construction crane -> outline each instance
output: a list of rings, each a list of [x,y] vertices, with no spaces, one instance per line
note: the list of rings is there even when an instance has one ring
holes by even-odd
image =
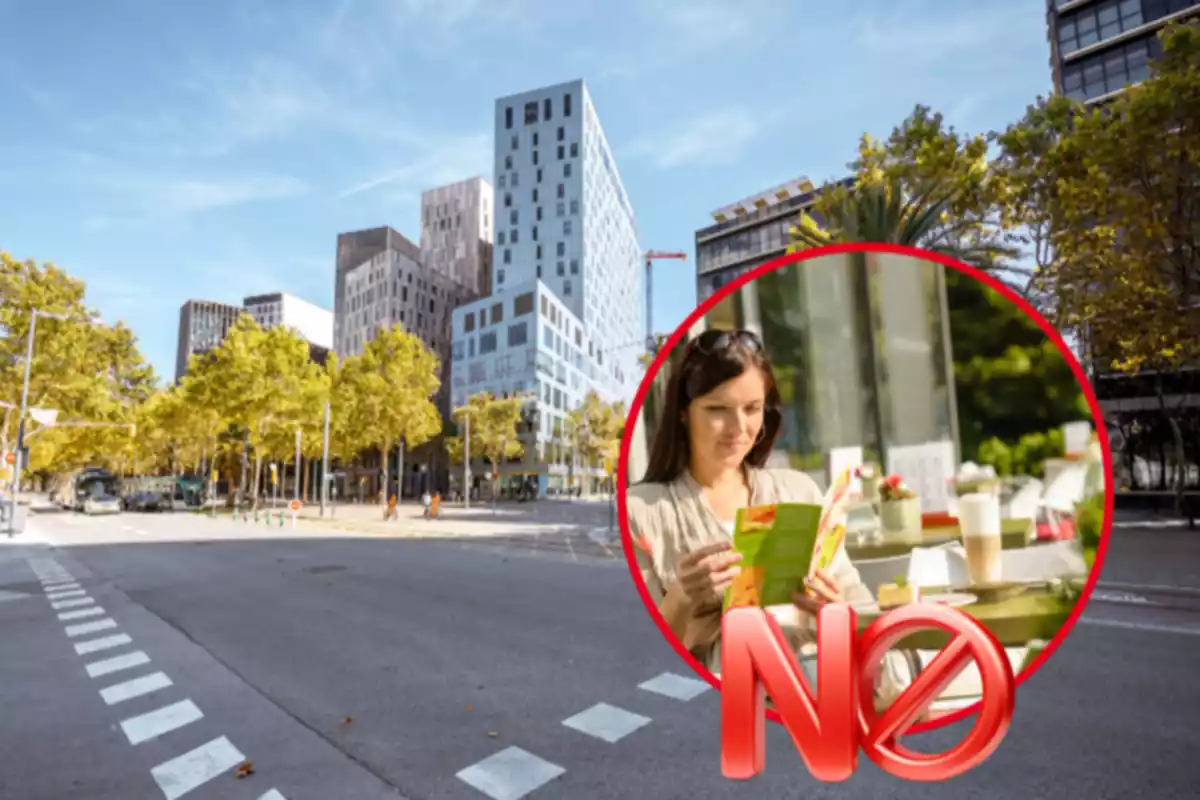
[[[644,254],[646,271],[645,304],[646,328],[646,350],[653,356],[657,350],[657,342],[654,332],[652,321],[652,268],[654,260],[675,259],[686,262],[688,254],[681,252],[662,252],[650,250]]]

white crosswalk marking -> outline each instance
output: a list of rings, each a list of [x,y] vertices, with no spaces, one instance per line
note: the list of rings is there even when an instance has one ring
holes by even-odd
[[[67,591],[48,593],[47,598],[53,601],[56,601],[68,598],[86,595],[86,591],[81,589]]]
[[[688,701],[709,690],[711,686],[706,682],[672,673],[663,673],[641,684],[638,688],[682,701]]]
[[[74,611],[69,611],[61,613],[57,615],[60,621],[67,621],[101,615],[106,613],[102,606],[94,606]]]
[[[191,700],[185,700],[124,720],[119,724],[132,746],[158,737],[201,719],[203,715]]]
[[[226,738],[222,736],[171,760],[154,767],[151,771],[152,776],[168,800],[175,800],[244,761],[245,757]]]
[[[93,604],[95,600],[89,597],[81,598],[67,600],[63,600],[51,603],[52,609],[57,610],[68,608]]]
[[[157,672],[152,674],[120,683],[101,690],[100,694],[108,705],[112,705],[150,693],[174,684],[164,672]]]
[[[540,758],[518,747],[509,747],[460,771],[456,777],[494,800],[518,800],[564,773],[564,768]]]
[[[86,668],[89,677],[96,678],[119,671],[144,665],[150,662],[149,657],[141,650],[105,659],[88,664]]]
[[[129,644],[133,641],[127,634],[118,634],[110,636],[78,643],[74,646],[78,655],[84,655]]]
[[[605,703],[597,704],[565,720],[562,725],[609,743],[614,743],[650,723],[652,719]]]
[[[68,626],[65,628],[66,636],[73,638],[79,636],[117,628],[117,623],[109,617],[105,619],[91,622]]]

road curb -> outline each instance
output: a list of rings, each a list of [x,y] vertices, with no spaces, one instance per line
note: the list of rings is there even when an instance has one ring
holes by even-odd
[[[1195,598],[1200,599],[1200,587],[1141,584],[1118,582],[1097,582],[1094,588],[1098,591],[1127,592],[1137,592],[1161,595]]]

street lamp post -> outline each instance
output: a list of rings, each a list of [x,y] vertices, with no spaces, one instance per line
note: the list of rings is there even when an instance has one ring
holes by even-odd
[[[25,417],[27,413],[28,396],[31,372],[36,326],[38,316],[61,320],[69,319],[66,315],[52,313],[33,308],[31,312],[24,369],[23,385],[19,410],[17,440],[13,466],[12,491],[9,521],[9,532],[10,538],[15,532],[15,520],[17,508],[17,500],[20,488],[20,479],[25,438]]]
[[[328,490],[330,486],[330,477],[328,473],[329,464],[328,453],[330,418],[330,405],[327,401],[324,405],[324,418],[322,452],[320,499],[320,515],[324,516]]]

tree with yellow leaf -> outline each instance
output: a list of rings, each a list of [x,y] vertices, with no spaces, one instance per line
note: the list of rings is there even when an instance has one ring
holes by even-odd
[[[582,467],[586,470],[604,467],[609,464],[615,464],[620,452],[620,443],[624,430],[626,411],[624,402],[607,403],[594,391],[589,391],[580,406],[567,414],[568,437]]]
[[[398,472],[403,475],[405,449],[418,447],[441,433],[442,421],[433,400],[440,386],[440,361],[419,338],[398,325],[378,332],[366,345],[362,353],[346,359],[341,366],[345,388],[352,396],[349,400],[348,423],[360,437],[361,444],[379,449],[381,475],[380,503],[386,502],[391,484],[389,472],[389,455],[394,447],[400,446]]]
[[[496,479],[503,459],[514,459],[523,456],[524,448],[520,440],[519,427],[522,422],[526,401],[521,397],[498,398],[487,392],[470,396],[465,407],[455,410],[455,420],[460,431],[470,430],[469,444],[471,457],[486,460],[491,466],[489,477],[493,502],[497,496]],[[462,463],[464,444],[463,433],[457,435],[445,437],[444,446],[452,462]],[[471,487],[467,486],[463,491],[468,494]]]
[[[1127,90],[1103,108],[1081,115],[1058,149],[1060,159],[1078,162],[1080,169],[1059,187],[1059,221],[1052,242],[1060,254],[1053,278],[1064,325],[1088,329],[1092,351],[1118,371],[1157,374],[1160,409],[1170,423],[1176,443],[1177,505],[1182,505],[1184,444],[1178,420],[1179,407],[1169,407],[1160,377],[1200,361],[1200,174],[1200,24],[1172,24],[1160,33],[1164,49],[1148,80]]]

